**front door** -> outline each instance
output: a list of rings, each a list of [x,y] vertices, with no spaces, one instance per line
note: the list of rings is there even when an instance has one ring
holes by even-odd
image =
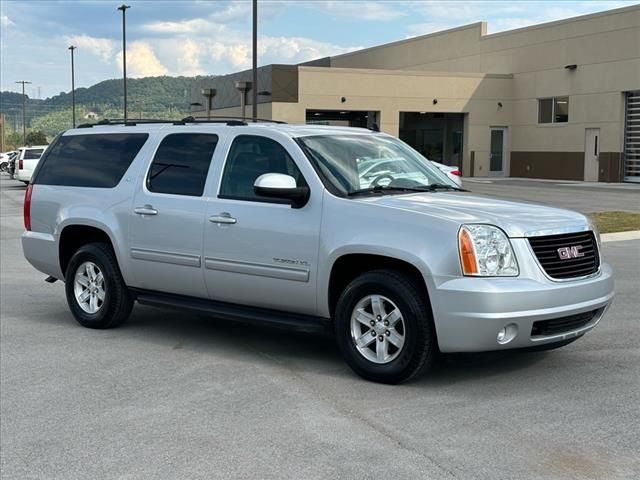
[[[491,132],[490,145],[489,174],[493,176],[503,176],[505,172],[505,168],[504,168],[507,150],[507,127],[492,127]]]
[[[596,128],[585,129],[585,146],[584,169],[584,181],[589,181],[594,182],[598,181],[599,173],[600,129]]]
[[[137,287],[145,289],[207,298],[202,271],[203,232],[207,203],[203,193],[210,165],[218,139],[217,135],[201,133],[181,133],[166,135],[159,146],[144,178],[139,181],[130,218],[130,256]]]
[[[285,203],[255,195],[253,187],[256,178],[265,173],[282,173],[294,177],[299,187],[307,183],[294,159],[296,154],[290,154],[280,142],[266,136],[241,134],[234,138],[228,153],[217,195],[210,198],[206,216],[204,242],[204,260],[206,285],[212,300],[314,315],[316,308],[316,279],[321,213],[321,192],[312,188],[310,201],[303,207],[296,209]]]

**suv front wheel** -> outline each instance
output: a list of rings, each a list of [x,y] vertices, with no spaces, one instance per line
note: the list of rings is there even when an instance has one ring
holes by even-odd
[[[124,282],[120,273],[115,255],[111,247],[103,243],[90,243],[79,248],[69,262],[65,276],[65,288],[67,301],[71,311],[77,321],[84,327],[102,329],[115,327],[123,322],[128,318],[133,306],[133,299]]]
[[[335,332],[339,347],[346,361],[355,372],[366,379],[383,383],[395,384],[408,380],[430,366],[437,353],[437,344],[431,314],[426,295],[409,276],[399,272],[387,270],[378,270],[362,274],[350,283],[339,298],[336,308],[335,319]]]

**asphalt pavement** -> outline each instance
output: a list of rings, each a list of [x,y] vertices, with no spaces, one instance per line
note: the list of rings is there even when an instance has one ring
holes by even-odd
[[[605,243],[603,257],[615,268],[617,296],[611,310],[598,327],[582,339],[555,352],[447,355],[431,373],[402,386],[385,386],[363,381],[348,370],[331,339],[238,325],[193,314],[136,306],[129,322],[120,328],[104,331],[84,329],[74,321],[66,306],[62,282],[50,284],[23,259],[20,243],[24,186],[0,176],[0,298],[0,450],[2,479],[319,479],[640,479],[640,240]]]
[[[558,181],[514,178],[484,178],[476,177],[468,179],[463,177],[463,187],[473,192],[502,198],[535,202],[578,211],[582,213],[591,213],[605,211],[619,211],[640,212],[640,184],[628,183],[593,183],[569,181]]]

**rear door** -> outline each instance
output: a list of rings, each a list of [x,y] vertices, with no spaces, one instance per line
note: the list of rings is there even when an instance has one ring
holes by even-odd
[[[145,289],[201,297],[207,297],[202,270],[203,225],[207,206],[204,190],[218,141],[218,136],[210,133],[186,132],[166,135],[161,141],[142,179],[138,183],[130,217],[130,255],[137,286]]]

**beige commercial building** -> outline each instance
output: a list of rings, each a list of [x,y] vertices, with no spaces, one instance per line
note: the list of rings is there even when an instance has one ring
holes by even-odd
[[[460,166],[465,176],[507,176],[595,181],[640,181],[640,5],[490,35],[484,22],[297,65],[271,65],[259,68],[259,116],[294,123],[338,124],[374,128],[396,135],[433,160]],[[210,115],[241,115],[243,98],[250,101],[251,95],[238,92],[235,82],[252,80],[250,70],[203,81],[202,88],[214,88]],[[192,94],[194,115],[207,116],[207,104],[198,87]],[[251,105],[245,111],[250,115]]]

